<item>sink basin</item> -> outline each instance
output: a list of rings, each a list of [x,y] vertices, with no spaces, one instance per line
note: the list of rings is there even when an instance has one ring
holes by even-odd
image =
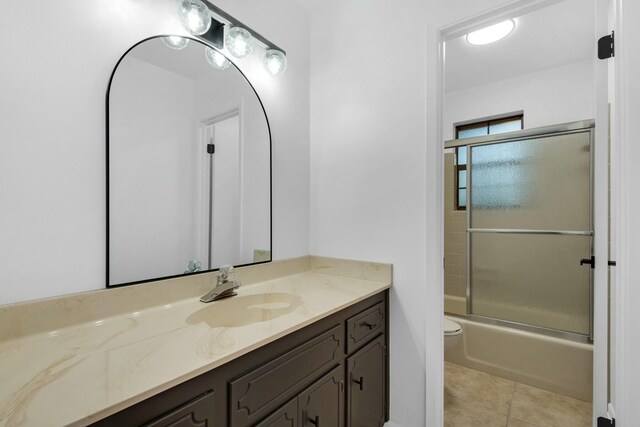
[[[206,323],[212,328],[225,327],[238,327],[265,321],[269,321],[292,312],[301,305],[301,298],[297,295],[286,293],[269,293],[265,294],[245,295],[236,296],[210,303],[187,318],[187,323],[192,325]]]

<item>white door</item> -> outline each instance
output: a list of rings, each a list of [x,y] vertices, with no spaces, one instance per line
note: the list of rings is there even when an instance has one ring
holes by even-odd
[[[593,395],[594,427],[598,417],[609,417],[607,413],[610,393],[609,384],[609,268],[608,264],[610,237],[614,235],[609,229],[609,136],[610,132],[609,97],[609,67],[613,67],[613,58],[604,61],[594,57],[596,77],[595,91],[596,107],[596,129],[594,157],[594,252],[596,263],[594,271],[594,338]],[[594,0],[596,7],[595,34],[600,37],[611,33],[610,18],[610,0]]]

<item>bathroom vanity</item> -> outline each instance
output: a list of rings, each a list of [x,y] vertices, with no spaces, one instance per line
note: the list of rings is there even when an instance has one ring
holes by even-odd
[[[291,334],[118,413],[95,424],[101,426],[147,425],[156,427],[165,426],[258,426],[267,427],[324,426],[328,427],[353,426],[382,426],[388,417],[387,366],[387,300],[386,290]]]
[[[204,305],[199,299],[215,283],[216,273],[212,273],[1,307],[0,364],[0,426],[32,425],[115,426],[316,426],[331,427],[382,426],[388,418],[388,293],[392,277],[390,265],[310,257],[237,268],[235,277],[242,283],[237,296]]]

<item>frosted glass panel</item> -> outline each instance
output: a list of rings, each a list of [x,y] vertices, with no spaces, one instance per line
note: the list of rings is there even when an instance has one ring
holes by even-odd
[[[589,311],[590,267],[579,265],[580,259],[590,257],[591,238],[587,236],[502,234],[494,233],[471,233],[471,274],[472,314],[586,335],[589,331]]]
[[[560,230],[590,231],[590,136],[589,131],[575,134],[561,135],[471,147],[471,159],[468,168],[471,172],[471,228],[480,228]]]

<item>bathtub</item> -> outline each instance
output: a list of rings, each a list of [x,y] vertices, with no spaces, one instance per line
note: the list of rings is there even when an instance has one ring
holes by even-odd
[[[592,374],[593,354],[592,345],[543,335],[537,333],[519,330],[506,327],[476,322],[465,317],[446,314],[453,320],[462,325],[463,329],[461,339],[445,351],[445,360],[452,363],[485,372],[525,384],[587,401],[592,401]]]

